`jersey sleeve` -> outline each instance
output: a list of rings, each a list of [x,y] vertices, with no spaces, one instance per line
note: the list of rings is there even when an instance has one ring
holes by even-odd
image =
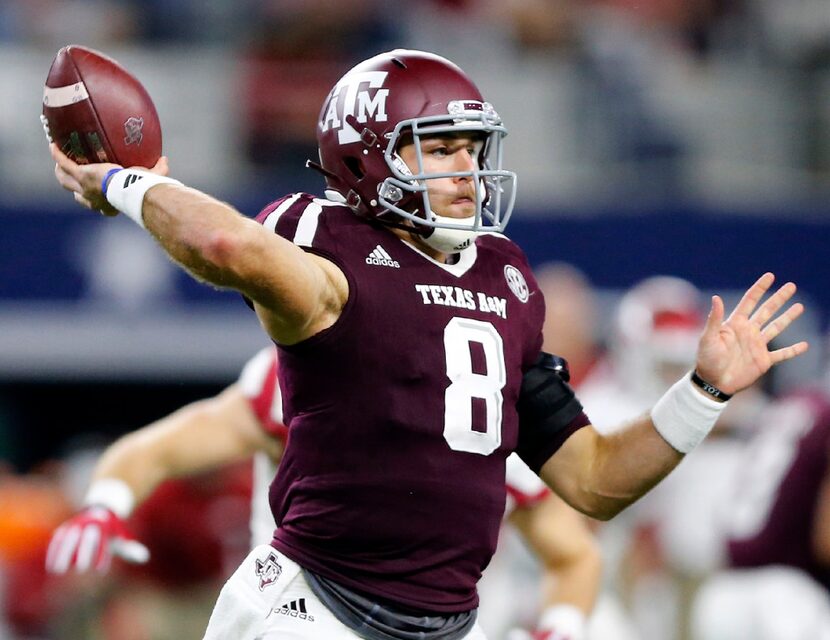
[[[249,402],[264,431],[274,438],[284,440],[287,435],[287,427],[283,424],[282,407],[282,401],[278,381],[278,365],[275,346],[265,347],[248,361],[242,371],[238,380],[238,385]]]

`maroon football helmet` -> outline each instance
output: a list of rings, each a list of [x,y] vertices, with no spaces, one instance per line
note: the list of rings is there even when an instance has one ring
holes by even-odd
[[[515,199],[515,173],[502,169],[502,142],[507,133],[498,114],[463,71],[450,61],[430,53],[401,49],[377,55],[355,66],[338,81],[323,104],[317,128],[320,162],[329,190],[338,193],[359,215],[398,225],[402,218],[412,220],[428,242],[441,251],[458,251],[469,245],[476,234],[483,231],[502,232],[508,222]],[[421,137],[460,132],[478,132],[484,140],[477,167],[471,171],[427,174],[422,169],[422,159],[418,151],[418,171],[408,167],[397,153],[402,137],[413,141],[419,150]],[[430,207],[426,180],[455,176],[471,177],[477,185],[475,216],[466,220],[437,216]]]

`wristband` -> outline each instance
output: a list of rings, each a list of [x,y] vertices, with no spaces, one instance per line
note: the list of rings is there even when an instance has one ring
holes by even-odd
[[[100,506],[108,509],[121,518],[126,519],[132,511],[135,505],[135,498],[131,489],[124,481],[114,478],[104,478],[93,482],[86,495],[84,501],[84,506]]]
[[[537,628],[541,631],[556,631],[554,637],[564,637],[570,640],[584,640],[586,632],[586,617],[583,611],[574,605],[568,604],[558,604],[545,609],[539,619]]]
[[[651,411],[651,418],[655,428],[667,443],[682,454],[690,453],[705,437],[711,430],[727,403],[717,401],[701,394],[696,390],[691,382],[691,374],[687,374],[677,382],[660,398]]]
[[[102,180],[101,187],[102,194],[106,197],[107,195],[107,191],[110,179],[114,174],[122,170],[122,167],[115,167],[107,172]]]
[[[716,399],[724,402],[730,400],[733,394],[727,394],[704,380],[699,376],[696,370],[693,370],[691,374],[691,382],[701,389],[709,395]]]
[[[140,227],[145,228],[143,220],[142,211],[144,196],[149,189],[160,184],[182,184],[181,182],[140,169],[119,169],[110,178],[105,191],[105,196],[111,205],[137,223]]]

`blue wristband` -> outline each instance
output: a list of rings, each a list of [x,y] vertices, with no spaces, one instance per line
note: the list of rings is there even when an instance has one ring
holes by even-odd
[[[101,185],[101,189],[102,193],[106,198],[107,193],[108,185],[110,178],[117,172],[122,170],[122,167],[118,167],[109,170],[105,175],[103,179]]]

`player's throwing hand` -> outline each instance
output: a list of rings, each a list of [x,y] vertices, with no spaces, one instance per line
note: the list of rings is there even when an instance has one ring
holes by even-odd
[[[107,163],[99,163],[80,165],[61,152],[53,142],[50,146],[50,152],[55,162],[55,175],[60,185],[65,189],[72,192],[76,202],[90,209],[99,211],[105,215],[112,216],[117,215],[118,211],[106,200],[104,182],[111,170],[122,168],[118,165]],[[169,171],[167,156],[162,156],[150,171],[158,175],[166,176]]]

